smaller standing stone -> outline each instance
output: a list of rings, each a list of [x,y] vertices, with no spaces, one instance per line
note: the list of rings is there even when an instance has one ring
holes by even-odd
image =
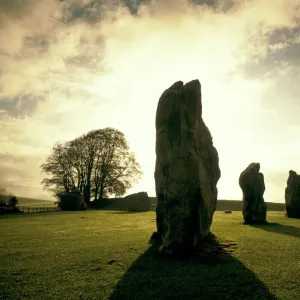
[[[123,201],[125,201],[128,207],[128,210],[131,211],[141,211],[139,212],[145,211],[149,211],[151,206],[150,198],[149,197],[147,193],[148,192],[138,192],[140,193],[131,194],[125,197]]]
[[[75,187],[72,191],[64,193],[61,194],[60,197],[59,205],[58,205],[61,210],[72,211],[81,210],[85,210],[87,209],[87,205],[82,195],[78,189],[76,188]]]
[[[300,175],[298,175],[295,171],[291,170],[289,172],[289,176],[287,182],[287,186],[285,190],[285,196],[286,214],[288,218],[300,218]]]
[[[263,195],[265,191],[265,187],[264,178],[263,174],[259,172],[260,168],[260,163],[252,163],[240,174],[239,181],[239,185],[241,188],[243,193],[242,206],[242,211],[245,223],[246,224],[263,224],[267,223],[266,219],[267,207],[264,201]]]

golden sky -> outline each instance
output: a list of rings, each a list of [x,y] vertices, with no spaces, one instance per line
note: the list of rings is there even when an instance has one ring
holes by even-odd
[[[155,150],[155,116],[158,100],[163,91],[178,80],[187,81],[199,79],[202,85],[203,118],[211,132],[220,157],[221,178],[218,183],[219,199],[241,199],[242,194],[238,184],[239,174],[252,162],[260,162],[266,185],[265,201],[283,202],[288,171],[292,169],[300,173],[300,9],[299,0],[225,0],[189,1],[185,0],[125,1],[81,0],[0,0],[0,185],[19,196],[48,199],[52,196],[41,188],[40,182],[43,177],[39,168],[55,142],[70,140],[93,129],[115,127],[123,132],[142,167],[144,174],[140,182],[130,192],[147,191],[150,196],[155,194],[154,178]]]

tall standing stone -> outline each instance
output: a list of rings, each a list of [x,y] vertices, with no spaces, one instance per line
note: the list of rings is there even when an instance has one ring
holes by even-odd
[[[179,255],[197,251],[202,240],[209,235],[213,216],[216,208],[217,196],[217,183],[220,177],[219,160],[217,151],[213,145],[212,137],[202,118],[201,87],[199,80],[194,80],[185,84],[181,81],[176,82],[162,94],[159,100],[156,116],[156,156],[155,177],[156,193],[158,202],[156,212],[156,218],[157,232],[153,234],[152,239],[156,240],[160,246],[160,253]]]
[[[242,211],[245,223],[248,224],[262,224],[266,223],[267,206],[264,201],[263,195],[265,191],[265,187],[264,178],[263,174],[259,172],[260,170],[260,163],[251,163],[240,175],[239,180],[239,184],[241,189],[243,193],[242,206]]]
[[[300,218],[300,175],[298,175],[295,171],[291,170],[289,172],[289,176],[287,182],[287,186],[285,190],[285,201],[287,217],[292,218]]]

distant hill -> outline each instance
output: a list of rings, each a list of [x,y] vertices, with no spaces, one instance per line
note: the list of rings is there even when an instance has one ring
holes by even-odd
[[[17,195],[18,202],[17,206],[50,206],[54,205],[54,199],[53,201],[49,200],[36,199],[23,197],[18,197]]]
[[[234,211],[241,211],[241,200],[218,200],[217,203],[217,211],[229,210]],[[285,209],[285,205],[284,203],[280,203],[266,202],[267,206],[267,210],[272,211],[284,211]]]
[[[218,200],[217,202],[217,206],[216,210],[219,211],[229,210],[234,211],[241,211],[241,200]],[[267,209],[270,211],[284,211],[285,209],[285,204],[283,203],[278,203],[266,202],[267,206]],[[153,206],[152,210],[157,205],[157,201],[156,197],[150,197],[150,200]]]
[[[18,206],[53,206],[55,201],[29,198],[21,197],[17,197],[18,201],[19,201]],[[217,211],[231,210],[232,211],[241,211],[241,200],[218,200],[217,203]],[[106,208],[114,209],[126,209],[126,203],[122,203],[122,198],[116,198],[114,199],[108,199],[113,201],[113,203]],[[266,202],[267,204],[267,209],[270,211],[284,211],[285,209],[285,204],[283,203],[278,203]],[[157,204],[157,200],[156,197],[149,197],[152,205],[152,209],[150,210],[155,210]]]

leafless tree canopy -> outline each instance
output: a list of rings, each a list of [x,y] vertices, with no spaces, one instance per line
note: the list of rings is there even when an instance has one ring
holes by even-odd
[[[86,202],[89,203],[92,195],[97,200],[112,194],[116,196],[121,196],[139,180],[142,173],[139,165],[135,158],[135,154],[131,152],[123,133],[113,128],[105,128],[103,129],[93,130],[71,141],[63,143],[56,143],[53,148],[51,154],[41,166],[42,171],[48,176],[41,181],[45,189],[50,191],[57,196],[64,192],[71,192],[76,186],[82,194]]]

